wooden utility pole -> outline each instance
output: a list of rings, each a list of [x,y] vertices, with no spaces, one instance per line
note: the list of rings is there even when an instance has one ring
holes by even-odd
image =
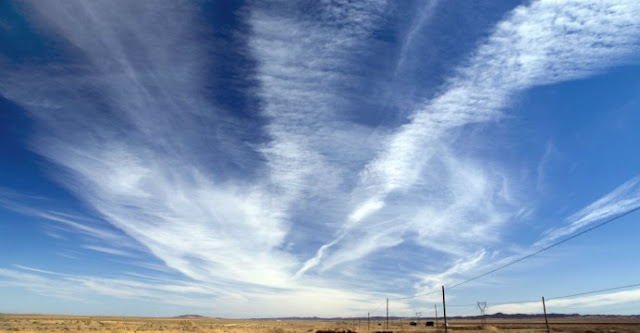
[[[369,333],[370,329],[370,314],[368,311],[367,320],[367,330]]]
[[[387,298],[386,301],[386,329],[388,332],[389,328],[389,298]]]
[[[444,286],[442,286],[442,295],[443,303],[444,321],[445,333],[448,331],[447,323],[446,310],[445,292]]]
[[[550,331],[547,317],[546,308],[545,299],[543,295],[542,299],[544,315],[546,328],[547,329],[547,333],[550,333]]]
[[[437,329],[438,325],[438,317],[437,308],[437,304],[434,304],[435,314],[435,326]]]

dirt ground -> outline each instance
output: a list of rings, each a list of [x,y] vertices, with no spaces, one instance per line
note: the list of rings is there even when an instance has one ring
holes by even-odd
[[[210,318],[150,318],[122,317],[89,317],[22,315],[0,315],[0,332],[89,332],[104,333],[145,332],[149,333],[160,332],[204,332],[227,333],[343,333],[355,332],[360,333],[372,333],[385,331],[384,323],[372,322],[367,326],[366,320],[338,321],[326,321],[234,320]],[[640,332],[640,319],[609,318],[575,319],[555,319],[549,323],[552,332],[611,333],[616,332]],[[490,321],[483,325],[480,321],[466,320],[450,321],[448,332],[546,332],[544,320],[527,320],[512,320]],[[391,321],[388,331],[396,333],[435,333],[444,332],[443,328],[425,327],[423,321],[420,326],[410,326],[406,320]]]

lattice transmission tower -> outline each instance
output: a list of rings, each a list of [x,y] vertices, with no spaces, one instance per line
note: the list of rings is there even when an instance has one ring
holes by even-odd
[[[486,323],[485,310],[487,306],[487,303],[485,302],[479,302],[478,300],[477,305],[477,306],[480,311],[480,312],[482,319],[482,324],[485,325]]]

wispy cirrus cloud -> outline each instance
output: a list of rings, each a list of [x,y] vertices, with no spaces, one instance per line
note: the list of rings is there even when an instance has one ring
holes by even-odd
[[[33,6],[34,13],[46,25],[53,28],[58,37],[78,50],[77,65],[59,73],[19,72],[12,75],[41,79],[34,95],[18,87],[2,89],[4,93],[22,103],[43,128],[35,144],[36,150],[65,169],[67,173],[59,179],[109,221],[135,239],[169,266],[193,278],[204,279],[216,278],[268,284],[282,284],[286,279],[284,271],[292,262],[285,253],[276,254],[286,229],[280,210],[273,206],[258,185],[234,183],[224,180],[225,164],[245,162],[240,160],[233,161],[234,152],[247,147],[242,138],[243,127],[238,120],[211,106],[202,95],[200,87],[206,78],[197,73],[206,66],[205,53],[196,41],[188,42],[197,26],[185,22],[193,22],[194,8],[188,5],[153,5],[149,3],[105,2],[86,3],[68,2]],[[262,281],[255,281],[255,273],[261,270]]]
[[[133,299],[171,304],[195,311],[206,311],[214,306],[217,315],[233,318],[245,318],[253,314],[264,316],[278,316],[284,313],[295,316],[308,316],[312,315],[333,316],[335,307],[340,307],[350,313],[356,314],[372,304],[372,298],[358,293],[327,288],[310,287],[288,291],[272,291],[262,290],[252,293],[249,303],[245,293],[234,292],[225,286],[199,281],[186,281],[171,279],[161,279],[135,275],[117,278],[109,278],[61,273],[17,265],[15,269],[0,269],[0,287],[7,286],[24,288],[41,295],[50,296],[91,304],[95,294],[122,300]],[[405,304],[398,303],[395,309],[405,309]],[[91,314],[91,307],[87,305],[87,314]],[[134,316],[139,310],[126,313]],[[224,307],[217,308],[216,304],[224,304]],[[140,310],[139,315],[147,313]]]
[[[135,257],[136,256],[126,251],[114,248],[102,246],[92,245],[84,245],[83,248],[103,253],[119,256],[130,257]]]
[[[588,76],[632,58],[639,45],[639,27],[633,16],[640,11],[640,6],[631,1],[586,3],[578,1],[562,3],[551,1],[537,1],[516,8],[504,19],[447,82],[442,93],[415,110],[407,123],[386,138],[383,148],[361,171],[358,187],[353,191],[361,198],[354,200],[351,217],[364,210],[371,216],[390,207],[385,203],[393,194],[407,200],[406,193],[425,196],[421,209],[416,209],[418,223],[401,226],[395,236],[398,240],[403,231],[428,229],[441,220],[438,230],[450,229],[455,237],[444,237],[444,243],[459,244],[459,233],[470,235],[467,239],[484,238],[491,230],[504,223],[515,210],[510,204],[509,189],[504,174],[476,165],[473,169],[466,167],[475,162],[456,157],[462,152],[449,153],[455,146],[452,131],[474,124],[496,121],[502,118],[509,103],[518,94],[529,88]],[[352,255],[355,245],[345,246],[344,250],[328,251],[328,245],[337,246],[334,240],[327,243],[308,263],[321,266],[322,261],[342,261],[338,257],[354,260],[386,246],[395,246],[399,241],[371,246],[357,256]],[[391,236],[393,231],[382,227],[376,234],[374,223],[370,221],[354,223],[346,222],[342,233],[366,233],[370,237]],[[418,214],[429,211],[436,212],[425,219]],[[359,236],[355,243],[370,242]],[[473,244],[473,248],[488,243],[480,242]],[[346,239],[340,234],[336,240]],[[456,207],[450,210],[442,207]]]
[[[65,239],[65,235],[70,235],[72,234],[85,236],[85,240],[91,242],[101,242],[104,244],[117,244],[118,247],[138,251],[145,251],[134,240],[121,233],[116,230],[108,230],[104,224],[94,219],[83,216],[62,212],[38,206],[52,205],[51,201],[25,194],[15,193],[11,195],[4,195],[0,194],[0,206],[23,215],[51,222],[42,226],[45,232],[52,237],[60,239]],[[126,252],[122,251],[118,252],[122,254]]]
[[[292,202],[306,195],[309,189],[332,186],[326,177],[307,182],[307,176],[332,168],[324,153],[340,146],[342,139],[365,141],[355,127],[344,122],[335,127],[321,128],[311,146],[279,134],[290,131],[302,139],[314,126],[296,111],[268,106],[263,112],[273,120],[267,127],[271,140],[247,155],[266,156],[268,178],[255,180],[235,178],[227,165],[245,165],[248,161],[240,150],[251,150],[254,145],[244,142],[245,123],[212,106],[203,98],[199,85],[206,79],[192,68],[208,67],[201,48],[188,37],[199,27],[187,23],[194,10],[185,4],[170,8],[142,3],[69,2],[34,5],[31,14],[56,37],[71,48],[74,64],[8,72],[7,77],[16,85],[2,85],[2,93],[20,103],[41,126],[33,148],[64,169],[57,179],[73,191],[108,221],[129,235],[170,267],[195,280],[295,288],[289,281],[297,261],[293,255],[280,249],[290,224],[287,212]],[[349,65],[341,53],[343,47],[356,42],[372,24],[365,13],[371,7],[345,3],[337,7],[323,5],[323,21],[314,25],[320,31],[326,23],[353,20],[351,29],[343,33],[336,45],[332,35],[321,31],[306,43],[321,52],[320,43],[336,53],[334,58],[319,64],[305,86],[299,80],[299,99],[288,99],[287,77],[269,85],[262,93],[269,102],[301,106],[309,102],[311,94],[336,82],[313,86],[314,81],[322,81],[331,65],[343,68]],[[277,34],[304,31],[304,25],[292,30],[269,31],[269,15],[263,16],[257,8],[252,21],[265,36],[256,38],[254,43],[281,43],[293,36]],[[108,239],[110,235],[62,216],[50,214],[45,216],[77,231]],[[105,246],[85,245],[88,249],[120,255],[120,250]],[[286,69],[295,66],[292,58],[274,67]],[[273,69],[266,69],[260,79],[273,79]],[[327,96],[318,95],[315,106],[327,103]],[[263,66],[270,66],[269,59],[260,59]],[[182,51],[175,55],[173,47],[178,44]],[[324,140],[330,132],[336,142]],[[328,196],[328,190],[315,192]],[[354,17],[359,11],[366,15]],[[38,82],[35,86],[24,82]]]
[[[92,293],[119,298],[148,298],[157,301],[186,305],[205,307],[205,301],[192,299],[183,295],[188,294],[206,294],[210,296],[215,293],[204,287],[199,288],[175,281],[163,284],[157,283],[152,284],[131,280],[90,277],[60,273],[22,266],[16,266],[20,270],[0,269],[0,286],[22,287],[41,295],[58,297],[83,302],[90,302],[91,297],[87,297]]]
[[[544,238],[539,241],[536,245],[541,246],[546,246],[562,237],[570,235],[596,222],[601,222],[607,219],[627,213],[640,207],[640,177],[634,177],[607,194],[567,218],[568,225],[549,230]]]

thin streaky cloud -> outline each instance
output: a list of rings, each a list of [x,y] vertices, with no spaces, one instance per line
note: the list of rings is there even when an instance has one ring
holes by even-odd
[[[361,210],[371,200],[384,201],[391,194],[410,190],[419,180],[424,181],[424,170],[433,169],[441,162],[433,146],[450,144],[448,136],[452,130],[466,125],[497,121],[504,116],[511,100],[518,94],[529,88],[585,77],[630,60],[639,47],[639,23],[633,18],[640,13],[640,6],[635,1],[615,2],[592,2],[572,1],[560,3],[553,1],[537,1],[515,8],[503,21],[498,23],[492,33],[446,83],[442,93],[415,110],[409,121],[388,138],[384,148],[365,167],[361,173],[359,188],[353,193],[364,193],[363,198],[352,209],[352,214]],[[333,255],[325,245],[337,246],[334,239],[322,245],[323,253],[318,253],[305,264],[306,269],[322,264],[322,260]],[[487,226],[504,224],[509,213],[496,210]],[[479,201],[466,202],[472,211],[487,204],[483,196]],[[453,164],[446,171],[454,175],[459,164]],[[346,222],[345,227],[347,233],[355,230],[353,224]],[[380,247],[372,247],[369,251],[361,253],[363,257]],[[480,226],[477,235],[486,235],[485,230]],[[429,184],[446,188],[449,184]],[[476,184],[483,187],[482,176]],[[337,251],[336,256],[345,256],[344,252]],[[490,187],[495,184],[483,183]]]
[[[264,316],[276,316],[288,308],[286,303],[290,302],[295,305],[295,311],[289,311],[290,315],[306,316],[313,314],[324,316],[331,315],[333,306],[340,306],[351,311],[354,315],[361,312],[371,304],[373,299],[357,293],[319,288],[309,288],[288,292],[256,292],[251,297],[251,302],[247,304],[245,296],[226,292],[222,289],[212,285],[200,282],[189,282],[166,280],[149,281],[135,277],[128,278],[100,278],[87,276],[62,274],[28,267],[20,267],[23,271],[0,269],[0,286],[19,286],[43,295],[59,297],[85,302],[95,294],[114,297],[118,299],[144,299],[163,303],[179,305],[203,310],[212,306],[212,300],[225,304],[225,308],[219,310],[218,314],[227,317],[238,317],[240,313],[254,313],[265,306],[269,308]],[[396,301],[396,308],[405,308],[406,304]],[[308,301],[312,296],[316,302]]]
[[[394,77],[397,76],[398,72],[405,62],[410,51],[409,51],[416,38],[423,29],[425,24],[435,15],[440,0],[430,0],[425,2],[421,9],[419,10],[403,40],[400,49],[398,60],[395,65]]]
[[[102,246],[92,245],[82,245],[83,248],[103,253],[108,254],[127,257],[136,258],[136,255],[133,254],[129,252],[114,248]]]
[[[48,130],[35,142],[37,151],[68,170],[70,175],[60,181],[92,206],[110,222],[138,241],[166,264],[192,278],[204,280],[214,278],[253,281],[256,272],[261,270],[266,284],[284,284],[286,273],[280,272],[293,264],[287,254],[277,252],[286,228],[281,219],[281,210],[273,205],[261,188],[212,180],[199,151],[194,151],[189,133],[197,133],[209,138],[209,125],[227,122],[226,116],[206,103],[195,85],[202,79],[192,68],[205,66],[204,53],[195,43],[184,43],[197,27],[184,23],[196,21],[183,19],[194,13],[192,7],[185,4],[169,8],[148,3],[107,2],[34,4],[34,11],[60,35],[83,52],[91,72],[72,78],[44,79],[40,87],[41,93],[53,102],[43,105],[34,106],[30,97],[17,89],[8,89],[8,94],[21,101]],[[77,89],[95,90],[110,109],[107,115],[121,122],[109,123],[104,115],[95,110],[91,101],[69,93]],[[214,137],[223,141],[210,143],[223,149],[236,150],[234,139],[222,136]],[[69,117],[89,131],[68,131],[65,117]],[[172,53],[172,43],[180,41],[182,51],[178,60]],[[50,103],[64,111],[53,114],[46,109]],[[56,79],[76,84],[57,85]],[[137,47],[129,47],[130,38],[134,40]],[[88,77],[101,77],[94,82],[88,81]],[[86,111],[70,113],[71,108]],[[132,15],[118,16],[122,11]],[[120,128],[134,129],[125,133]],[[178,136],[171,133],[188,134]],[[165,16],[170,8],[171,15]]]
[[[570,235],[592,224],[627,212],[640,207],[640,176],[636,176],[622,184],[612,191],[567,218],[568,225],[552,229],[546,232],[546,236],[535,244],[538,246],[546,246],[560,238]]]
[[[67,274],[56,272],[31,267],[15,264],[13,266],[22,270],[27,271],[28,271],[50,275],[60,276],[64,277],[68,277],[72,276]]]
[[[547,174],[549,166],[555,154],[557,154],[556,149],[552,142],[548,142],[542,157],[536,169],[536,191],[543,193],[547,185]]]
[[[140,249],[136,244],[132,244],[131,240],[120,234],[95,226],[97,221],[76,214],[72,214],[44,208],[38,208],[30,202],[23,201],[11,200],[5,197],[0,199],[0,205],[8,209],[26,216],[29,216],[57,223],[53,225],[48,225],[45,227],[50,227],[58,231],[63,231],[66,233],[78,233],[89,236],[95,239],[107,242],[115,242],[124,247]],[[62,239],[66,237],[63,234],[49,230],[45,230],[52,237]],[[15,198],[33,198],[32,196],[28,196],[20,195]],[[47,200],[45,198],[37,197],[37,199]]]

